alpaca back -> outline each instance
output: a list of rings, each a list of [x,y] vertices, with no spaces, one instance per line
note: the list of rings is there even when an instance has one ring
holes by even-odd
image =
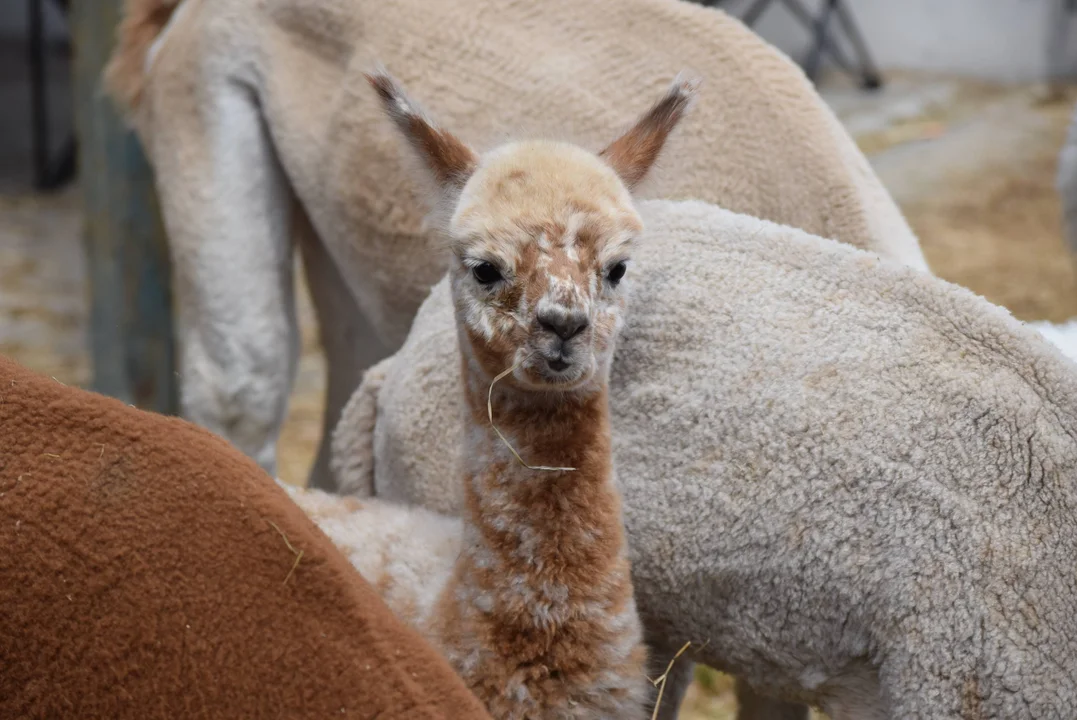
[[[1077,377],[1074,366],[1037,333],[966,290],[827,240],[698,203],[653,202],[643,207],[649,234],[636,261],[639,278],[611,376],[614,455],[621,480],[636,594],[645,626],[657,633],[708,644],[698,657],[790,697],[812,698],[802,683],[821,667],[837,667],[884,647],[914,663],[941,648],[962,648],[961,633],[980,636],[979,621],[1021,625],[1017,643],[991,629],[991,653],[1070,688],[1074,682],[1045,658],[1077,655],[1066,637],[1077,637],[1074,559],[1077,555]],[[373,472],[376,491],[453,513],[460,501],[445,490],[439,467],[399,463],[420,445],[434,457],[451,457],[459,427],[429,413],[459,393],[455,373],[429,372],[452,355],[438,339],[452,330],[447,288],[439,284],[420,312],[411,337],[386,370],[379,397]],[[412,429],[419,418],[443,432],[417,436]],[[759,627],[782,627],[781,632],[758,634]]]
[[[357,499],[279,483],[290,496],[330,539],[367,581],[371,583],[396,615],[428,636],[437,598],[447,582],[460,551],[462,540],[462,527],[459,519],[436,514],[426,510],[373,499]]]
[[[413,719],[418,706],[427,718],[489,718],[484,710],[434,648],[396,618],[372,588],[262,470],[223,439],[182,420],[137,410],[120,401],[61,384],[0,357],[0,607],[0,718],[59,717],[137,719],[185,716],[324,718],[345,713],[373,713],[382,718]]]
[[[508,139],[547,137],[574,142],[596,150],[662,90],[672,76],[686,69],[702,78],[704,91],[689,123],[670,143],[646,194],[673,199],[697,198],[876,251],[918,268],[926,267],[915,236],[858,149],[797,66],[725,13],[678,0],[526,1],[467,0],[449,4],[406,0],[390,3],[379,0],[277,0],[268,4],[249,0],[185,1],[192,5],[172,30],[146,81],[140,127],[153,156],[155,134],[169,137],[160,154],[197,157],[198,147],[182,148],[192,78],[208,98],[234,81],[252,89],[288,179],[346,277],[362,308],[385,340],[401,342],[417,307],[444,269],[444,256],[433,246],[413,180],[401,161],[406,154],[361,74],[383,61],[417,97],[429,98],[429,111],[482,151]]]

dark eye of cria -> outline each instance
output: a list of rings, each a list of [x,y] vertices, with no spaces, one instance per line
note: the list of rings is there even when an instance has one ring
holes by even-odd
[[[502,279],[502,276],[498,269],[490,262],[483,262],[472,268],[472,273],[477,282],[483,285],[491,285]]]
[[[626,271],[626,262],[622,261],[611,266],[607,272],[607,279],[611,285],[617,285],[624,276]]]

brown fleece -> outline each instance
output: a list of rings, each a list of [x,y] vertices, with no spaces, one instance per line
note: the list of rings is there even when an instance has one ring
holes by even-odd
[[[112,400],[38,376],[0,356],[0,640],[0,718],[329,718],[489,718],[438,653],[397,619],[325,537],[263,471],[220,438],[187,422],[139,411]]]
[[[405,137],[416,149],[438,183],[462,188],[478,162],[476,154],[451,133],[434,126],[425,119],[421,110],[404,92],[393,78],[386,73],[380,72],[375,74],[364,74],[369,83],[378,94],[390,119],[396,124]]]
[[[679,79],[663,97],[637,123],[633,128],[615,141],[599,154],[607,160],[630,189],[635,189],[656,161],[672,131],[680,121],[691,104],[696,91],[694,83]]]

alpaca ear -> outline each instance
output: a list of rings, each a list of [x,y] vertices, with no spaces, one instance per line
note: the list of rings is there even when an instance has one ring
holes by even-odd
[[[473,150],[451,133],[439,128],[429,119],[420,106],[410,99],[396,80],[380,67],[376,72],[365,74],[366,79],[378,94],[387,114],[415,151],[420,161],[430,172],[440,190],[459,191],[474,171],[479,159]]]
[[[612,167],[630,190],[634,189],[644,178],[655,163],[668,137],[691,106],[696,94],[698,83],[678,76],[664,96],[636,122],[634,126],[599,153]]]

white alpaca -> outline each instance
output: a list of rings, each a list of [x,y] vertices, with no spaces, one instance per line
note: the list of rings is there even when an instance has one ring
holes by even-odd
[[[653,201],[640,205],[648,235],[634,258],[631,308],[609,381],[614,452],[621,482],[637,603],[656,660],[667,660],[686,640],[700,645],[696,660],[729,672],[766,694],[819,705],[833,718],[1072,719],[1077,713],[1077,367],[1039,334],[972,292],[838,243],[696,202]],[[336,435],[345,482],[367,493],[451,513],[460,511],[460,493],[445,477],[459,458],[459,381],[451,366],[452,308],[444,280],[425,302],[401,351],[377,367],[346,410]]]
[[[297,337],[291,272],[295,245],[302,251],[329,367],[325,438],[365,367],[402,343],[417,307],[447,266],[425,226],[410,174],[400,167],[400,148],[361,72],[377,58],[408,71],[411,89],[432,100],[442,120],[489,147],[508,132],[557,136],[591,147],[631,121],[625,108],[642,107],[668,78],[686,66],[703,75],[709,91],[691,128],[673,141],[651,191],[664,197],[699,198],[879,251],[918,267],[925,267],[916,239],[858,150],[797,68],[731,17],[678,0],[512,0],[433,3],[422,0],[127,0],[126,18],[108,75],[110,91],[127,107],[154,167],[174,267],[182,414],[225,436],[271,471],[294,372]],[[329,487],[327,444],[322,444],[311,481]]]

